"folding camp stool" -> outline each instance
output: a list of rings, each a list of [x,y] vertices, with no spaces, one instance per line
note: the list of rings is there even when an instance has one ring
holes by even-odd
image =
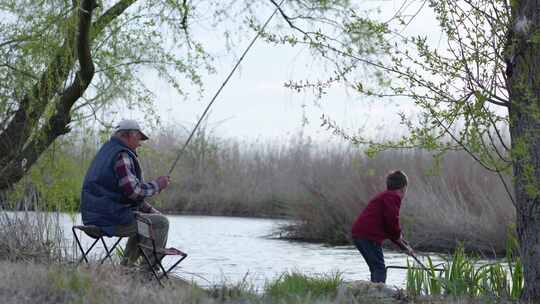
[[[152,225],[151,220],[142,216],[137,214],[136,216],[137,224],[137,232],[139,239],[138,247],[150,269],[160,285],[163,286],[161,279],[164,277],[169,279],[168,273],[169,273],[181,262],[187,257],[187,254],[176,248],[157,248],[155,242],[155,237]],[[166,256],[174,256],[181,257],[175,263],[166,270],[164,268],[161,261]],[[156,271],[156,265],[162,272],[160,276]],[[154,262],[152,264],[151,257],[153,257]],[[151,246],[144,243],[151,243]],[[150,254],[146,253],[150,251]]]
[[[116,237],[117,239],[111,248],[109,249],[104,239],[106,236],[103,232],[98,226],[88,225],[78,225],[72,227],[72,231],[78,247],[82,255],[81,259],[77,263],[78,266],[83,260],[88,264],[88,256],[91,251],[100,240],[106,252],[104,257],[100,261],[101,265],[107,258],[114,264],[111,255],[123,237]],[[83,232],[90,237],[94,239],[93,243],[85,251],[77,234],[77,229]]]

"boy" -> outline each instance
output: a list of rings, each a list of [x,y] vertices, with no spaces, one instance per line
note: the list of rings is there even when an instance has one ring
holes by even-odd
[[[370,199],[367,206],[356,219],[352,227],[352,235],[353,241],[368,265],[371,275],[371,282],[385,283],[386,279],[386,272],[384,258],[382,248],[382,243],[385,239],[389,239],[409,254],[413,254],[412,250],[402,236],[399,220],[399,214],[401,202],[407,191],[408,178],[402,171],[393,171],[386,177],[387,190],[379,193]]]

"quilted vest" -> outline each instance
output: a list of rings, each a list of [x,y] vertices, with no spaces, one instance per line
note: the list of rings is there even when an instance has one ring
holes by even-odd
[[[83,183],[80,209],[83,223],[86,225],[95,225],[101,228],[105,234],[110,236],[115,234],[115,226],[120,225],[125,225],[133,223],[135,219],[133,213],[142,201],[134,201],[125,196],[118,184],[119,179],[114,169],[119,152],[127,152],[133,162],[136,176],[142,181],[141,170],[136,153],[128,147],[119,139],[112,138],[103,145],[96,155],[88,170]]]

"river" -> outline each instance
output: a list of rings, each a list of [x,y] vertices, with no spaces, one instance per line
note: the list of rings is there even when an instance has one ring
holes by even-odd
[[[168,215],[170,225],[168,245],[185,251],[190,256],[177,267],[176,274],[188,280],[192,280],[204,286],[226,283],[235,284],[244,280],[258,290],[268,281],[287,271],[296,271],[311,275],[317,275],[339,272],[345,280],[369,280],[369,271],[358,251],[352,246],[330,247],[318,244],[301,243],[275,239],[268,237],[281,225],[286,222],[282,220],[234,217],[204,216]],[[405,283],[406,270],[388,269],[387,284],[403,287]],[[74,222],[80,225],[80,216],[61,215],[60,222],[68,241],[72,240],[71,227]],[[403,254],[386,250],[385,255],[386,265],[405,266],[407,257]],[[83,236],[86,243],[92,240]]]

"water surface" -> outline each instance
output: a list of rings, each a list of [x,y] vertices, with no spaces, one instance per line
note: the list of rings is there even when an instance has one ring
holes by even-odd
[[[281,225],[286,222],[282,220],[233,217],[169,215],[170,229],[168,245],[185,251],[189,256],[176,271],[177,275],[205,286],[224,283],[234,284],[245,280],[256,288],[260,288],[268,281],[287,271],[297,271],[311,275],[317,275],[339,272],[345,280],[369,280],[369,270],[356,248],[352,246],[330,247],[317,244],[302,243],[273,239],[268,237]],[[406,255],[397,252],[385,251],[386,265],[406,266]],[[405,271],[389,269],[388,273],[387,284],[403,287],[405,282]],[[72,216],[63,215],[61,221],[67,238],[71,239]],[[75,223],[80,224],[80,216],[75,216]],[[167,260],[165,264],[171,263]]]

